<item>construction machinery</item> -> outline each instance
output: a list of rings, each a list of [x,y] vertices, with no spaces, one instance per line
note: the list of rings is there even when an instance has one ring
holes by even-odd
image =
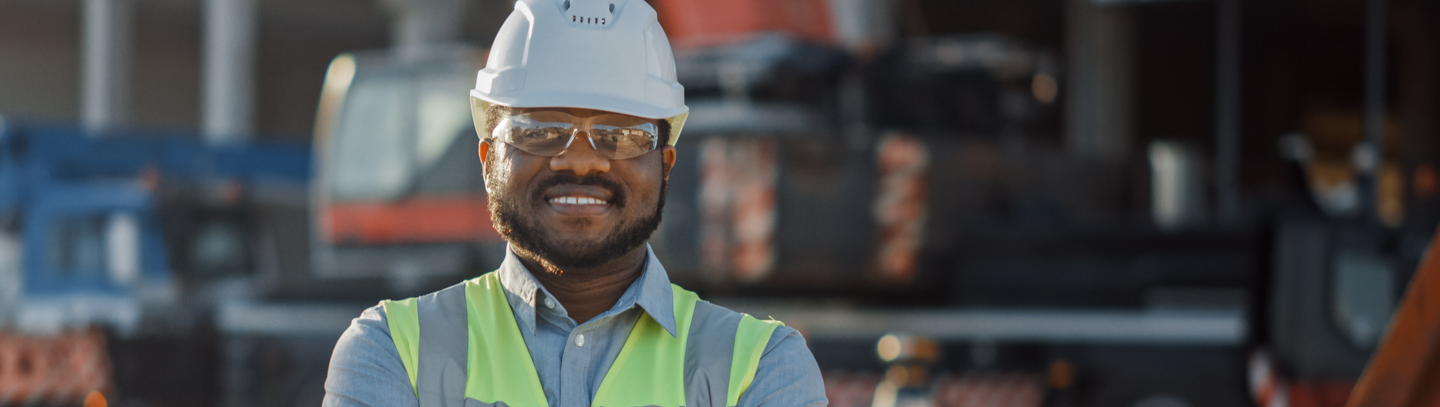
[[[17,385],[0,389],[0,403],[62,403],[81,400],[90,389],[59,384],[84,382],[111,387],[111,358],[126,359],[112,353],[106,336],[142,343],[157,337],[189,336],[208,330],[211,310],[224,298],[246,298],[265,290],[267,278],[280,273],[279,260],[304,241],[288,242],[281,213],[303,211],[310,170],[310,147],[304,143],[263,141],[210,146],[192,133],[134,130],[86,131],[74,126],[0,121],[0,217],[4,217],[0,274],[6,282],[0,296],[0,325],[7,326],[5,367],[0,368],[0,381]],[[158,360],[183,359],[194,355],[177,348],[175,352],[159,353]],[[128,375],[120,378],[124,387],[147,379]],[[50,358],[64,354],[69,360]]]
[[[490,223],[469,106],[464,93],[485,58],[484,50],[448,45],[402,56],[385,50],[341,55],[329,65],[316,122],[316,181],[312,187],[313,264],[316,275],[330,279],[386,277],[400,285],[437,277],[453,278],[478,272],[480,264],[497,263],[504,250]]]

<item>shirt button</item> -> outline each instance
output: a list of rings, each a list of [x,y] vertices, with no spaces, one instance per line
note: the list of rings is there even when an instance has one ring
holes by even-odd
[[[555,307],[555,303],[553,299],[549,298],[545,298],[544,303],[547,308],[554,309]]]
[[[585,340],[585,338],[583,334],[579,334],[576,338],[576,346],[579,347],[583,347]]]

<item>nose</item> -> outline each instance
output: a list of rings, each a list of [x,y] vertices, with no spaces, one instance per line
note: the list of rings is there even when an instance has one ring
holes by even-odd
[[[568,148],[552,158],[549,164],[552,170],[558,172],[569,171],[578,176],[584,176],[608,172],[610,168],[610,161],[597,153],[589,141],[589,135],[587,131],[575,130],[574,137]]]

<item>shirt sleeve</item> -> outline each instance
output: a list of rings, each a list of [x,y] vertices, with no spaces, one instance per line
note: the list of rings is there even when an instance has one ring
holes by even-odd
[[[332,354],[324,387],[326,393],[322,405],[326,407],[377,407],[386,406],[418,407],[419,403],[389,332],[383,309],[378,305],[364,311],[359,318],[355,318],[339,339]]]
[[[793,328],[783,326],[776,328],[763,352],[754,378],[748,390],[742,394],[738,402],[739,407],[825,407],[828,403],[820,370],[803,337]]]

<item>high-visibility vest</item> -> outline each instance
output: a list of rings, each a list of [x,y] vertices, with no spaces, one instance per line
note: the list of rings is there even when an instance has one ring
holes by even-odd
[[[424,296],[395,301],[382,301],[391,335],[421,407],[478,406],[536,407],[549,406],[523,336],[514,318],[497,273],[492,272]],[[601,383],[591,405],[609,407],[659,406],[664,407],[735,406],[754,378],[762,352],[780,322],[759,320],[700,300],[697,295],[672,284],[676,336],[672,336],[647,314],[642,314]]]

